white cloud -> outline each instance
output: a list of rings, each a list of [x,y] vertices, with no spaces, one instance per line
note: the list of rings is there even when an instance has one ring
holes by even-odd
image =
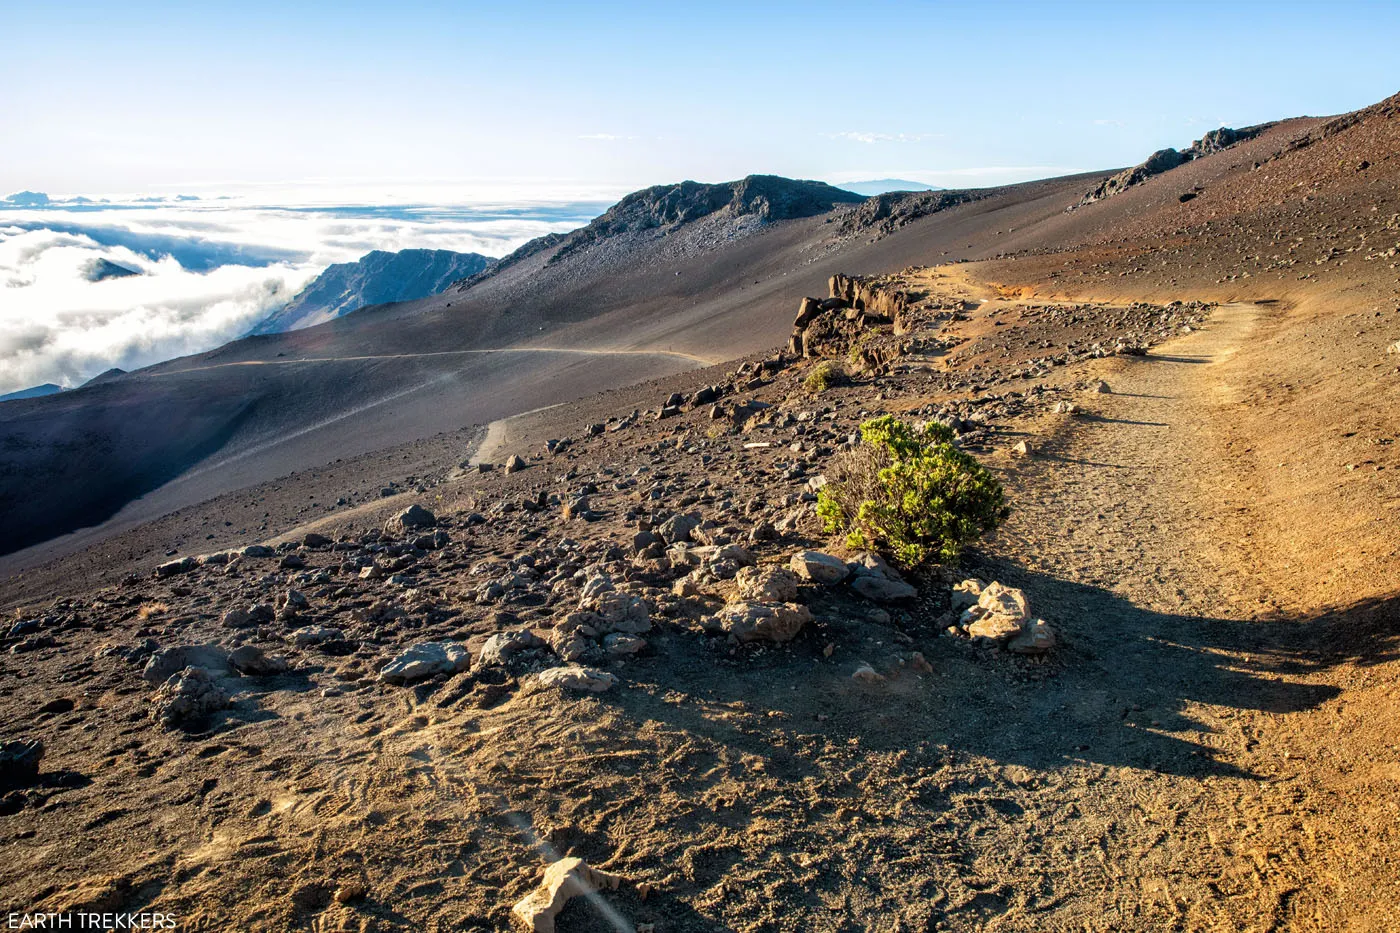
[[[889,142],[902,143],[917,142],[936,137],[940,134],[920,133],[916,134],[898,133],[886,133],[851,131],[844,131],[832,134],[826,134],[828,138],[849,140],[866,144],[873,144]]]
[[[500,203],[453,207],[419,205],[291,208],[208,201],[197,204],[117,205],[77,209],[0,211],[0,394],[48,382],[72,387],[113,366],[129,370],[177,356],[207,350],[240,336],[290,298],[330,263],[353,260],[373,249],[438,248],[500,256],[538,235],[575,228],[600,209],[590,205]],[[134,276],[88,282],[86,270],[99,258],[142,273]]]

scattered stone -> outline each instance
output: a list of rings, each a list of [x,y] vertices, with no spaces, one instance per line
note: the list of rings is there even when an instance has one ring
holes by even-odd
[[[302,540],[302,546],[309,548],[315,548],[328,547],[334,543],[332,539],[324,535],[312,532],[305,535]]]
[[[1052,628],[1044,620],[1036,619],[1024,623],[1019,633],[1009,640],[1006,646],[1008,650],[1016,653],[1032,655],[1045,653],[1053,649],[1057,643],[1057,638]]]
[[[612,633],[603,638],[603,648],[611,655],[621,657],[635,655],[646,647],[648,641],[639,637],[622,633]]]
[[[198,566],[196,558],[188,556],[160,564],[156,569],[155,573],[157,577],[164,578],[187,572]]]
[[[764,570],[754,567],[741,568],[735,578],[740,598],[745,601],[756,602],[793,602],[797,600],[799,579],[791,570],[783,568]]]
[[[504,468],[505,473],[511,474],[527,468],[527,464],[525,460],[518,455],[513,454],[506,460]]]
[[[317,625],[301,627],[293,631],[291,635],[294,644],[300,647],[310,647],[345,640],[344,630]]]
[[[555,933],[555,919],[572,897],[588,895],[604,889],[618,889],[623,879],[619,876],[591,868],[581,858],[569,857],[558,860],[547,867],[542,881],[538,888],[514,905],[511,913],[527,929],[536,933]]]
[[[227,707],[230,697],[219,684],[214,674],[202,667],[186,667],[163,683],[153,698],[152,717],[170,727],[183,727],[197,724],[214,713]]]
[[[252,645],[243,645],[233,650],[228,657],[230,666],[239,673],[251,676],[273,676],[287,672],[290,666],[285,658],[274,656],[269,656],[261,649]]]
[[[1110,393],[1111,389],[1108,383],[1102,380],[1097,380],[1091,385],[1090,390],[1095,393],[1106,394]]]
[[[1025,440],[1021,440],[1010,448],[1011,453],[1015,456],[1029,456],[1031,452],[1029,445]]]
[[[458,673],[469,668],[471,661],[470,654],[464,646],[454,642],[425,642],[413,646],[404,651],[382,668],[379,675],[381,680],[388,683],[401,685],[437,675]]]
[[[13,740],[0,744],[0,788],[12,788],[28,786],[37,780],[42,759],[46,749],[40,740]]]
[[[884,682],[886,678],[880,674],[867,662],[861,662],[854,671],[851,676],[852,679],[860,683],[872,684]]]
[[[760,603],[740,602],[725,606],[716,615],[705,620],[706,628],[727,633],[741,643],[764,641],[780,643],[791,641],[812,618],[810,610],[804,605],[793,603]]]
[[[436,516],[430,511],[420,505],[414,504],[387,521],[384,528],[385,533],[395,536],[400,536],[419,529],[434,527],[437,523]]]
[[[270,558],[276,556],[276,552],[270,547],[258,544],[246,546],[241,552],[241,556],[247,558]]]
[[[515,655],[524,650],[546,647],[546,642],[529,631],[521,631],[498,633],[490,636],[481,647],[477,660],[478,666],[504,665]]]
[[[547,669],[536,676],[537,682],[544,686],[598,693],[604,692],[617,684],[617,677],[609,672],[579,665],[569,665]]]
[[[835,584],[843,581],[851,571],[844,560],[822,552],[809,550],[802,550],[793,554],[790,561],[790,567],[800,578],[823,584]]]
[[[216,644],[178,646],[159,650],[152,655],[143,670],[142,677],[148,684],[161,685],[174,675],[188,668],[198,668],[216,672],[226,672],[230,670],[229,654]]]

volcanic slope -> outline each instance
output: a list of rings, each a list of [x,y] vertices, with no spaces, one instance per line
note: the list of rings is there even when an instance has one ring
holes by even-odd
[[[107,538],[110,533],[263,481],[582,396],[754,352],[782,339],[793,304],[839,268],[873,270],[910,261],[931,248],[959,256],[993,241],[1004,217],[1040,218],[1054,213],[1087,181],[1071,179],[1017,186],[980,202],[949,208],[950,220],[925,236],[873,236],[860,222],[860,198],[825,185],[760,176],[727,185],[671,185],[637,193],[580,231],[536,241],[466,286],[421,301],[369,308],[319,326],[285,334],[256,336],[46,400],[9,402],[0,409],[0,505],[8,517],[5,551],[52,542],[0,564],[8,572]],[[341,490],[307,489],[330,508]],[[832,206],[855,212],[854,223],[837,223]]]

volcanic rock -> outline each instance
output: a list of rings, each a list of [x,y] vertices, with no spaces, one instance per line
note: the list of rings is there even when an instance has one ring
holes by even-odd
[[[380,679],[388,683],[400,685],[445,673],[450,674],[466,670],[471,664],[470,652],[463,646],[453,642],[426,642],[409,647],[380,670]]]
[[[811,621],[811,612],[806,606],[794,603],[759,603],[741,602],[725,606],[716,615],[705,620],[705,627],[726,633],[742,643],[761,641],[780,643],[789,641],[796,636],[804,625]]]

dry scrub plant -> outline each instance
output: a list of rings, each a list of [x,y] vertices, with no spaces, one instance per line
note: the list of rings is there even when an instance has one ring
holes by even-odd
[[[819,491],[817,511],[828,533],[844,534],[849,547],[880,551],[909,569],[930,562],[953,561],[965,545],[998,526],[1008,513],[1003,488],[993,475],[975,459],[954,447],[952,430],[935,422],[917,428],[888,415],[862,423],[860,446],[837,457],[828,473],[828,483]]]

